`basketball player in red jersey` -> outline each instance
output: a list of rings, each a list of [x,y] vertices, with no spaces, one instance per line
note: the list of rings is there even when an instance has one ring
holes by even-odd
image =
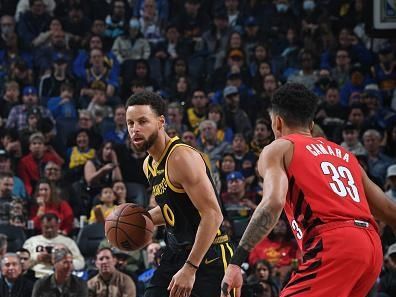
[[[264,180],[262,201],[256,209],[225,274],[222,283],[222,296],[228,296],[231,289],[241,287],[242,281],[240,266],[254,246],[272,230],[284,209],[303,256],[301,264],[281,293],[280,297],[299,296],[316,296],[361,297],[366,296],[379,274],[383,260],[380,240],[372,214],[392,227],[396,230],[396,206],[367,176],[354,156],[340,146],[323,138],[312,138],[311,133],[314,115],[318,104],[318,98],[301,84],[286,84],[275,93],[272,99],[272,128],[277,139],[263,149],[258,164],[259,171]]]

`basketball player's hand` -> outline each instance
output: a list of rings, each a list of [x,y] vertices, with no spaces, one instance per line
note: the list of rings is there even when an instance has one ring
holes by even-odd
[[[196,270],[188,266],[189,265],[184,265],[172,278],[172,279],[168,287],[168,289],[170,292],[170,297],[185,297],[190,296],[195,280],[195,276]]]
[[[238,265],[229,264],[224,275],[221,286],[221,297],[225,297],[230,296],[230,291],[235,288],[235,297],[239,297],[241,292],[241,288],[243,283],[241,269]]]

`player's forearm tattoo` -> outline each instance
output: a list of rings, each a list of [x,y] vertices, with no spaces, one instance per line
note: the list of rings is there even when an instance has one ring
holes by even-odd
[[[258,207],[254,213],[248,226],[239,244],[241,246],[248,251],[251,251],[254,246],[265,236],[267,236],[275,225],[277,221],[279,216],[277,213],[266,207]]]

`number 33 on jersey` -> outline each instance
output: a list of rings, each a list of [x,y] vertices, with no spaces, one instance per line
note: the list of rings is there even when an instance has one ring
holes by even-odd
[[[342,147],[323,138],[313,138],[297,134],[293,134],[282,138],[292,141],[294,147],[292,159],[287,169],[287,173],[289,180],[288,192],[285,207],[285,211],[296,238],[300,245],[304,235],[317,226],[329,222],[351,220],[356,219],[374,223],[364,192],[362,181],[361,168],[355,156]]]

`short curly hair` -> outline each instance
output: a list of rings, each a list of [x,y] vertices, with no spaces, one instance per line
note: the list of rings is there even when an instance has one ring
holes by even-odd
[[[318,97],[314,93],[307,89],[304,85],[296,83],[289,83],[280,87],[274,94],[271,101],[272,107],[272,113],[281,116],[287,125],[293,127],[305,127],[310,125],[314,118],[318,105]]]
[[[128,98],[127,102],[126,103],[126,109],[130,106],[139,105],[149,105],[154,112],[159,116],[164,115],[162,116],[166,116],[166,104],[162,97],[159,95],[153,92],[147,91],[143,91],[143,92],[135,94]]]

